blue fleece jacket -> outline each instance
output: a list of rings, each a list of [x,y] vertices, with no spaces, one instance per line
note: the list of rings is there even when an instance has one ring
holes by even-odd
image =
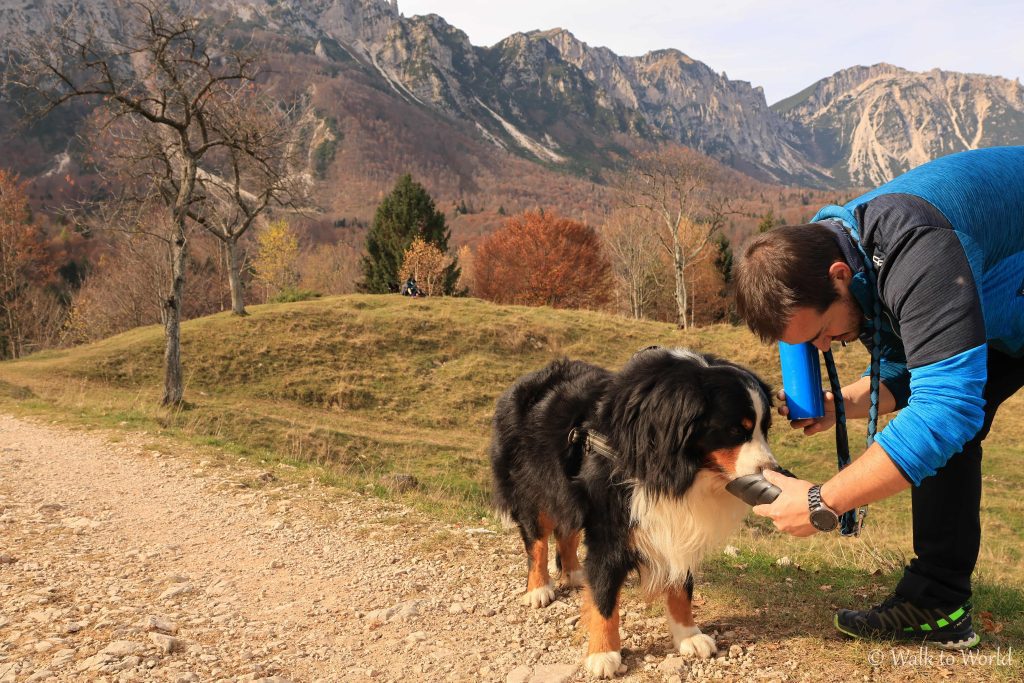
[[[852,230],[876,268],[883,311],[882,379],[896,398],[901,411],[876,438],[901,471],[916,485],[937,471],[977,433],[983,422],[987,351],[991,348],[1016,357],[1024,356],[1024,146],[970,151],[947,156],[922,165],[843,206],[826,206],[812,220],[837,220]],[[864,310],[870,312],[871,292],[853,292]]]

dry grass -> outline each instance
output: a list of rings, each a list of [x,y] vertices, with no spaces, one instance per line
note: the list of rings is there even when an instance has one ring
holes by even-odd
[[[81,424],[150,432],[262,460],[287,462],[343,489],[371,490],[384,497],[396,497],[448,520],[473,524],[488,513],[489,475],[485,458],[494,399],[515,377],[560,356],[578,357],[616,369],[637,349],[652,344],[685,346],[716,353],[754,368],[773,385],[780,383],[776,354],[739,327],[715,326],[684,333],[666,324],[630,320],[597,313],[492,305],[472,299],[424,299],[357,295],[251,308],[248,318],[217,315],[185,323],[182,342],[188,406],[169,412],[156,407],[161,381],[162,341],[160,328],[142,328],[85,347],[44,353],[16,362],[0,363],[0,407],[6,410],[55,416]],[[761,518],[752,518],[736,542],[741,556],[715,558],[706,570],[707,614],[749,620],[794,648],[836,657],[868,675],[867,646],[851,645],[836,655],[829,619],[834,607],[865,604],[883,598],[911,550],[909,496],[905,494],[872,506],[865,533],[855,540],[823,535],[800,541],[774,533]],[[990,612],[985,643],[1004,650],[1024,637],[1024,571],[1020,565],[1024,526],[1021,461],[1024,395],[1005,403],[986,444],[983,546],[977,574],[978,611]],[[772,432],[773,449],[781,462],[805,478],[822,481],[836,471],[832,434],[804,438],[780,422]],[[867,362],[863,349],[850,347],[836,354],[842,377],[853,378]],[[1017,660],[1012,667],[971,668],[969,680],[1022,678],[1024,669]],[[412,474],[420,484],[408,492],[394,493],[382,479],[392,473]],[[919,672],[880,667],[875,676],[915,679]],[[854,449],[864,435],[864,424],[850,424]],[[787,555],[794,565],[780,568],[774,562]]]

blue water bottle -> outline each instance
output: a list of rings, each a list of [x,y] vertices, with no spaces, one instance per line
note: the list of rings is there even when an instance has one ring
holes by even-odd
[[[779,342],[779,351],[783,383],[790,420],[822,417],[824,413],[824,405],[821,381],[821,373],[818,350],[811,343],[791,344]]]

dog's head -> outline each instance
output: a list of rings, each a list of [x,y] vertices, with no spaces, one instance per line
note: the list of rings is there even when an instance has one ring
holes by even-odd
[[[598,409],[598,421],[620,455],[620,464],[624,475],[662,492],[682,495],[701,469],[715,471],[726,480],[779,467],[767,444],[767,432],[771,423],[771,393],[769,387],[752,371],[713,356],[680,349],[652,348],[638,352],[613,379]]]

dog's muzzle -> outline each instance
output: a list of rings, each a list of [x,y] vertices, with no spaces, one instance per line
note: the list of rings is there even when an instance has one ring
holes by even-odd
[[[761,473],[736,477],[725,486],[727,491],[752,506],[772,503],[781,492],[780,488],[770,483]],[[793,473],[778,467],[778,471],[786,476],[794,477]]]

